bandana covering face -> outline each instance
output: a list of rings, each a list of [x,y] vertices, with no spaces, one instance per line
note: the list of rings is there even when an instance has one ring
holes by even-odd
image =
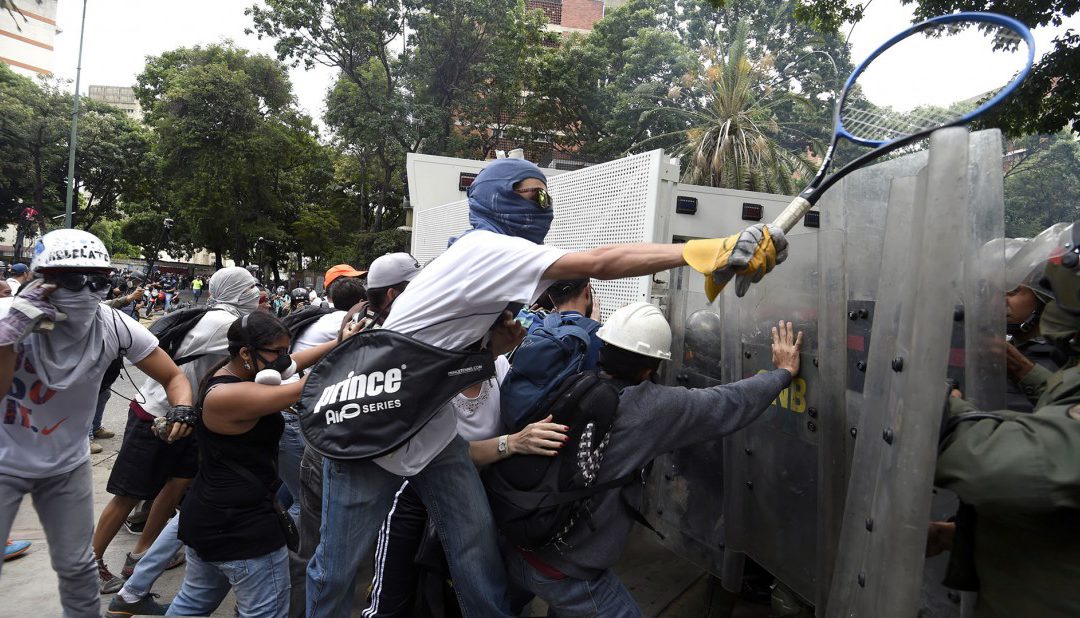
[[[260,294],[253,276],[246,269],[239,267],[231,267],[218,270],[211,278],[208,285],[209,291],[208,307],[224,309],[241,318],[257,309]]]
[[[546,177],[537,165],[522,159],[498,159],[488,164],[479,174],[468,189],[469,218],[472,229],[466,232],[477,230],[486,230],[499,234],[523,238],[537,244],[542,244],[551,224],[554,214],[551,208],[542,208],[535,202],[514,192],[513,185],[528,178],[538,179],[546,183]],[[461,236],[450,239],[451,246]]]
[[[105,336],[104,316],[98,309],[108,290],[92,292],[87,286],[76,292],[59,287],[48,298],[49,302],[66,315],[66,320],[57,322],[51,333],[33,335],[32,354],[39,376],[48,387],[55,390],[64,390],[78,383],[100,381],[111,359],[102,359]]]

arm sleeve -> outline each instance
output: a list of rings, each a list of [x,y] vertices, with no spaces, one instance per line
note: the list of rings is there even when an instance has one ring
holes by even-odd
[[[128,303],[126,296],[122,296],[117,298],[105,301],[104,300],[104,304],[112,308],[117,309],[121,309],[127,305]]]
[[[660,435],[656,441],[656,455],[686,446],[719,438],[743,428],[758,418],[793,380],[791,375],[787,370],[776,369],[734,383],[701,389],[688,389],[681,387],[664,387],[649,385],[655,394],[647,393],[643,404],[651,411],[645,425],[641,430]],[[659,433],[657,427],[664,427]]]
[[[125,347],[127,351],[126,356],[131,363],[137,363],[145,359],[158,345],[158,340],[148,329],[122,312],[111,310],[115,312],[117,320],[127,327],[125,333],[122,326],[117,334],[121,347]]]
[[[1041,407],[1033,414],[1002,412],[1005,421],[989,419],[961,423],[945,441],[938,462],[935,481],[938,486],[955,491],[962,500],[978,508],[1003,512],[1044,512],[1063,508],[1080,509],[1080,421],[1071,417],[1068,411],[1076,402]]]
[[[1035,364],[1034,367],[1016,384],[1020,389],[1032,403],[1036,403],[1045,391],[1048,379],[1054,373],[1049,369],[1039,364]]]

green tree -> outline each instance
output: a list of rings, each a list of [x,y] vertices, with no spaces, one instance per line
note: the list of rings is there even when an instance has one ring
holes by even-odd
[[[157,213],[166,213],[176,220],[175,241],[188,246],[203,246],[214,252],[219,266],[225,253],[241,264],[255,258],[253,247],[258,238],[289,239],[289,228],[306,202],[315,197],[320,184],[314,167],[329,167],[329,160],[309,118],[297,112],[284,65],[268,57],[254,55],[229,44],[177,49],[150,59],[137,81],[136,94],[158,135],[156,149],[163,185],[148,205]]]
[[[774,109],[801,97],[790,92],[768,87],[768,63],[763,60],[752,62],[746,55],[746,37],[736,37],[725,57],[719,57],[697,80],[706,102],[702,110],[689,113],[694,125],[688,130],[680,152],[687,158],[684,180],[691,183],[730,188],[788,194],[796,192],[795,179],[800,176],[805,177],[813,171],[805,159],[786,150],[776,139],[781,127]],[[740,23],[735,32],[745,32],[746,26]]]
[[[1030,134],[1052,134],[1067,126],[1075,126],[1080,116],[1080,34],[1070,28],[1055,37],[1048,52],[1037,61],[1027,79],[1012,96],[993,110],[981,121],[984,126],[1001,127],[1010,137]],[[980,11],[1000,13],[1014,17],[1032,28],[1050,25],[1059,26],[1065,19],[1080,13],[1080,4],[1074,0],[1027,0],[1020,2],[1009,0],[901,0],[904,5],[915,4],[915,20],[962,11]],[[819,28],[833,29],[844,22],[858,22],[863,16],[866,3],[859,0],[799,0],[796,17]],[[728,5],[727,0],[712,0],[717,5]]]
[[[1080,144],[1071,132],[1045,136],[1029,136],[1009,143],[1007,161],[1010,165],[1005,174],[1005,212],[1006,234],[1013,237],[1032,237],[1056,222],[1072,222],[1080,217]]]

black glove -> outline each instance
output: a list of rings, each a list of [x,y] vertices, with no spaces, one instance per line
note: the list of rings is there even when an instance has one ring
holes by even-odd
[[[194,407],[187,405],[174,405],[165,416],[167,423],[182,423],[194,428],[199,419],[199,411]]]

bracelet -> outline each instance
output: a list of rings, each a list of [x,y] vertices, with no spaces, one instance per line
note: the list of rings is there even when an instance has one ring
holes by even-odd
[[[503,435],[498,437],[497,448],[498,453],[501,459],[510,456],[508,440],[509,435]]]

